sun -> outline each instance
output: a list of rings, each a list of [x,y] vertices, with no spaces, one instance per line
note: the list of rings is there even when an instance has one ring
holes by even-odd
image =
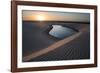
[[[45,20],[45,16],[43,15],[37,15],[36,18],[36,20],[40,21],[44,21]]]

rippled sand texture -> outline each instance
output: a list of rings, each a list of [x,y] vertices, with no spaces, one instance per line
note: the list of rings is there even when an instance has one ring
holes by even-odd
[[[89,59],[90,57],[90,25],[87,23],[77,23],[61,22],[44,22],[46,21],[42,22],[28,21],[23,21],[22,30],[23,34],[22,39],[22,45],[23,43],[22,47],[23,59],[24,62],[29,61],[48,61],[65,60],[70,60],[85,59]],[[58,39],[53,37],[49,35],[49,32],[51,28],[50,25],[63,25],[63,26],[72,28],[78,30],[78,32],[77,33],[63,39]]]

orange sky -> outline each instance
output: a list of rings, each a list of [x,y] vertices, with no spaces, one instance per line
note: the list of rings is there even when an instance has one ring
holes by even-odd
[[[73,13],[69,12],[71,13],[67,12],[66,13],[64,12],[53,12],[39,11],[30,11],[24,10],[22,13],[22,18],[23,20],[34,21],[76,21],[89,22],[90,17],[89,13]]]

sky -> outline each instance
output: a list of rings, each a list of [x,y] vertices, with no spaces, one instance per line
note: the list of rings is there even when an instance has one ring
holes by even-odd
[[[41,11],[27,10],[23,10],[22,13],[22,17],[23,21],[70,21],[83,22],[89,22],[90,20],[90,14],[88,13],[82,13],[68,12],[61,12],[47,11]]]

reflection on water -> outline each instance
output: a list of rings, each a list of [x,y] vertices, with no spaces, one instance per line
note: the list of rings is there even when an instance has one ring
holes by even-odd
[[[49,35],[53,36],[54,37],[59,39],[63,39],[64,38],[72,35],[76,33],[76,31],[75,30],[68,27],[66,27],[59,25],[52,25],[53,28],[50,30]]]

